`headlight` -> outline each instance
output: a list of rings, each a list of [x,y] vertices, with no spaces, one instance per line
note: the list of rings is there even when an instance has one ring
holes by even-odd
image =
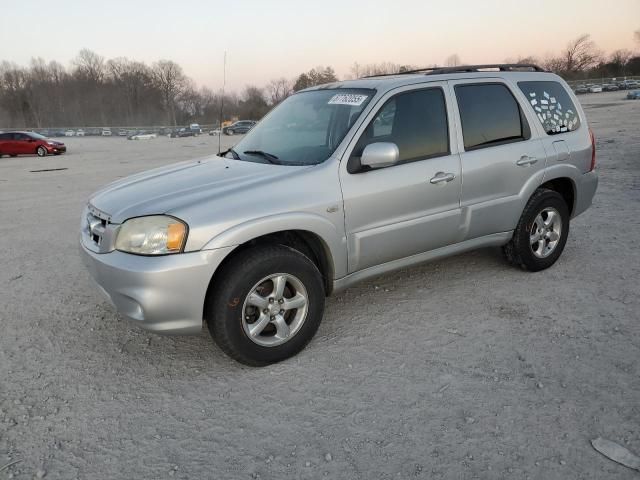
[[[49,145],[54,145],[56,144],[52,141],[47,141],[46,143]]]
[[[187,225],[174,217],[159,215],[128,219],[123,223],[119,230],[116,241],[116,249],[125,252],[144,255],[160,255],[182,252],[187,236]]]

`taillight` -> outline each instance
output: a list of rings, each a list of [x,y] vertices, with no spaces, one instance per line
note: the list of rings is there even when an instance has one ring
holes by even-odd
[[[591,162],[589,171],[593,171],[595,169],[596,163],[596,150],[595,137],[591,128],[589,128],[589,132],[591,141],[592,152],[591,157]]]

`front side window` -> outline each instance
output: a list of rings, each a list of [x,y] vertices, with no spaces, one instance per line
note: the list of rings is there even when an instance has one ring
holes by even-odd
[[[367,89],[321,89],[295,94],[287,98],[251,129],[247,135],[225,156],[242,160],[285,165],[313,165],[328,160],[375,94],[375,90]]]
[[[466,151],[525,140],[530,137],[529,127],[523,114],[516,100],[508,88],[502,84],[487,83],[489,84],[468,84],[456,85],[455,89],[461,121],[464,145]]]
[[[400,93],[388,100],[379,111],[363,133],[355,147],[347,170],[352,173],[360,170],[359,160],[365,147],[371,143],[384,142],[390,142],[396,144],[399,150],[399,163],[405,163],[449,154],[449,137],[446,106],[444,95],[441,88],[429,88],[421,90]]]
[[[535,112],[538,119],[548,135],[558,134],[573,131],[579,128],[580,124],[580,120],[575,107],[571,99],[565,89],[560,83],[553,81],[528,81],[526,82],[518,82],[519,87],[527,98]]]

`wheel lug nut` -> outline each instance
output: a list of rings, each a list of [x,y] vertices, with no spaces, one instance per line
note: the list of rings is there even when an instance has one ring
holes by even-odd
[[[265,308],[263,311],[264,314],[266,314],[270,311],[269,310]]]
[[[270,318],[270,320],[275,320],[275,316],[273,315],[271,315]]]
[[[279,304],[283,304],[284,303],[284,299],[279,299],[278,302]]]
[[[274,298],[269,298],[269,303],[274,303]]]
[[[279,313],[282,314],[284,314],[285,310],[283,309],[281,309]]]

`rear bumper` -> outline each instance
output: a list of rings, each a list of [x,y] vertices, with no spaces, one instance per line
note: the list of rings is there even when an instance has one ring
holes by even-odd
[[[581,175],[581,176],[578,180],[576,187],[576,196],[574,209],[572,217],[576,217],[588,209],[591,205],[597,189],[598,183],[598,176],[596,171],[592,171]]]
[[[81,250],[84,263],[103,293],[115,306],[120,313],[142,328],[159,333],[172,334],[196,334],[201,331],[203,323],[204,303],[208,286],[216,269],[233,247],[156,257],[134,255],[116,251],[104,254],[98,254],[88,250],[83,244],[81,238]]]

